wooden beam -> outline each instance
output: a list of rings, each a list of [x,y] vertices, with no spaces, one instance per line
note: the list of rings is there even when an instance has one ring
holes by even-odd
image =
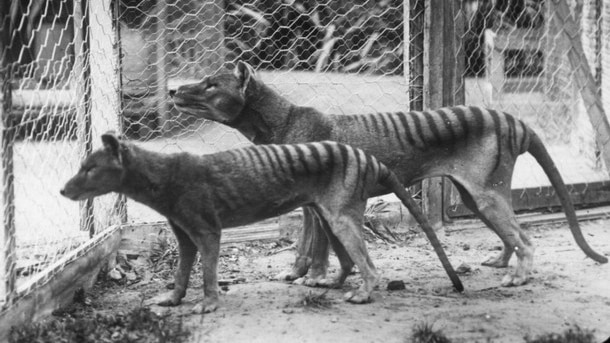
[[[159,241],[170,240],[175,240],[173,233],[166,222],[153,222],[155,223],[129,224],[123,226],[123,234],[120,246],[119,251],[137,254],[148,255]],[[275,240],[281,238],[281,231],[278,223],[278,219],[275,218],[250,225],[232,228],[223,229],[221,237],[221,245],[228,245],[232,244],[258,240],[265,240],[270,239]]]
[[[456,19],[459,7],[454,1],[436,0],[426,1],[425,30],[424,106],[426,110],[463,103],[463,89],[461,85],[462,71],[457,68],[463,68],[464,62],[457,62],[459,58],[456,38],[463,29],[463,22]],[[423,181],[422,198],[423,208],[433,226],[440,226],[444,220],[443,209],[443,191],[445,182],[443,178],[431,178]]]
[[[610,168],[610,124],[604,110],[601,97],[598,91],[595,78],[587,61],[583,48],[579,28],[576,23],[570,12],[570,8],[565,0],[553,0],[554,9],[552,17],[552,22],[561,33],[562,31],[562,37],[570,43],[570,46],[567,53],[573,73],[574,79],[582,97],[591,123],[596,133],[596,139],[602,151],[602,156],[607,168]]]
[[[9,2],[3,4],[0,13],[2,21],[0,31],[0,132],[1,160],[0,183],[3,187],[0,191],[0,203],[1,207],[0,212],[0,265],[0,308],[11,304],[15,290],[15,265],[16,261],[15,246],[15,220],[13,156],[14,130],[10,122],[12,103],[11,70],[9,61],[8,50],[12,29],[9,18],[2,15],[8,12]]]
[[[544,187],[536,187],[512,190],[512,204],[515,211],[548,209],[555,208],[561,208],[561,204],[558,199],[552,186],[546,186]],[[573,203],[590,206],[597,206],[610,203],[610,182],[594,182],[592,183],[584,183],[572,184],[567,186]],[[454,218],[475,215],[461,203],[446,209],[447,217]]]
[[[17,296],[13,304],[0,312],[0,342],[6,342],[12,326],[20,325],[38,320],[47,316],[54,310],[73,302],[74,292],[80,288],[87,289],[91,287],[95,281],[98,273],[103,264],[102,262],[118,249],[121,239],[121,228],[113,225],[91,239],[89,243],[81,246],[54,263],[25,284],[19,286],[17,290]]]

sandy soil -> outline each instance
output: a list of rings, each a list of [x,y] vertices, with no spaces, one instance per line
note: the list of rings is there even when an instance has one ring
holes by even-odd
[[[302,305],[307,293],[319,294],[326,291],[272,280],[275,275],[290,266],[294,257],[294,250],[278,251],[278,244],[274,242],[249,243],[224,248],[221,255],[220,279],[232,281],[221,297],[221,307],[213,314],[191,314],[190,309],[202,298],[201,281],[198,275],[191,279],[192,287],[183,304],[175,308],[152,307],[157,311],[182,317],[194,342],[407,342],[415,324],[427,322],[442,330],[453,342],[522,342],[525,335],[535,336],[551,332],[562,332],[570,325],[576,324],[583,328],[595,330],[596,338],[601,342],[610,336],[610,265],[601,265],[583,257],[566,225],[528,228],[537,246],[533,275],[528,285],[514,288],[499,287],[500,281],[507,270],[484,267],[479,264],[487,257],[498,252],[500,242],[490,230],[479,228],[446,230],[439,235],[455,268],[463,263],[473,268],[461,277],[466,289],[464,293],[456,293],[425,238],[420,235],[411,236],[404,244],[396,245],[375,242],[369,243],[370,253],[382,278],[372,304],[354,305],[342,301],[343,293],[358,286],[360,280],[358,272],[350,276],[343,290],[328,290],[325,296],[332,301],[328,309]],[[167,272],[126,287],[113,287],[99,301],[106,309],[121,309],[138,305],[143,297],[147,298],[164,291],[171,278]],[[583,222],[583,230],[589,242],[602,254],[610,255],[610,221]],[[385,288],[389,280],[404,280],[405,290],[389,291]],[[336,272],[339,264],[332,255],[330,272]]]

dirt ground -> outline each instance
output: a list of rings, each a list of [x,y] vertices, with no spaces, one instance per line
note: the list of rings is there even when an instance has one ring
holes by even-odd
[[[525,286],[510,288],[498,287],[507,270],[484,267],[479,263],[499,249],[500,242],[492,232],[484,228],[448,229],[438,234],[455,268],[466,263],[473,271],[460,275],[466,289],[463,293],[455,292],[427,241],[422,235],[411,236],[401,245],[388,244],[378,241],[368,243],[370,254],[381,276],[378,290],[374,292],[374,302],[364,305],[353,305],[342,300],[343,293],[358,286],[360,280],[358,272],[351,276],[342,290],[315,289],[273,280],[274,276],[291,265],[295,252],[275,242],[248,243],[225,247],[221,253],[220,280],[230,281],[221,297],[220,309],[210,315],[191,314],[190,310],[202,297],[200,271],[195,271],[190,290],[182,305],[174,308],[153,307],[154,311],[182,317],[184,325],[191,333],[190,342],[407,342],[415,324],[432,323],[454,342],[523,342],[525,334],[532,337],[551,332],[562,332],[574,323],[582,328],[595,330],[595,337],[600,343],[610,336],[610,265],[601,265],[585,258],[576,245],[566,225],[547,225],[527,229],[537,247],[532,278]],[[115,286],[105,292],[98,301],[107,310],[120,310],[140,304],[143,298],[149,298],[165,290],[172,279],[170,271],[155,274],[129,286]],[[586,238],[599,253],[610,255],[610,220],[582,222]],[[306,295],[317,295],[327,291],[324,297],[330,300],[330,307],[303,306]],[[403,280],[406,286],[405,290],[389,291],[385,288],[390,280]],[[338,264],[335,257],[331,256],[331,273],[337,272]]]

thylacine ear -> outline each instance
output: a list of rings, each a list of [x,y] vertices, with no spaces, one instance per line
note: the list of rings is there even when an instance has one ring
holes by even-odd
[[[122,163],[121,150],[121,144],[119,139],[114,131],[110,131],[102,134],[101,138],[103,143],[104,148],[109,151],[118,159],[119,163]]]
[[[240,81],[240,89],[243,95],[245,93],[249,83],[256,75],[256,73],[252,66],[247,63],[242,61],[238,61],[234,69],[234,74],[236,78]]]

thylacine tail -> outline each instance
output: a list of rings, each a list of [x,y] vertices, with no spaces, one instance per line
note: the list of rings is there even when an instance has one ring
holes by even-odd
[[[433,247],[445,270],[452,282],[454,287],[457,291],[462,292],[464,288],[457,274],[453,268],[432,227],[420,208],[412,198],[411,193],[401,184],[396,175],[392,172],[383,164],[379,162],[379,180],[380,184],[395,193],[397,197],[401,200],[420,225]]]
[[[576,242],[586,255],[592,259],[600,263],[607,263],[608,259],[593,250],[586,241],[583,235],[578,222],[573,204],[562,178],[556,166],[540,138],[533,130],[529,129],[529,144],[527,150],[536,160],[540,165],[549,179],[561,203],[568,221],[569,227],[573,235]]]

